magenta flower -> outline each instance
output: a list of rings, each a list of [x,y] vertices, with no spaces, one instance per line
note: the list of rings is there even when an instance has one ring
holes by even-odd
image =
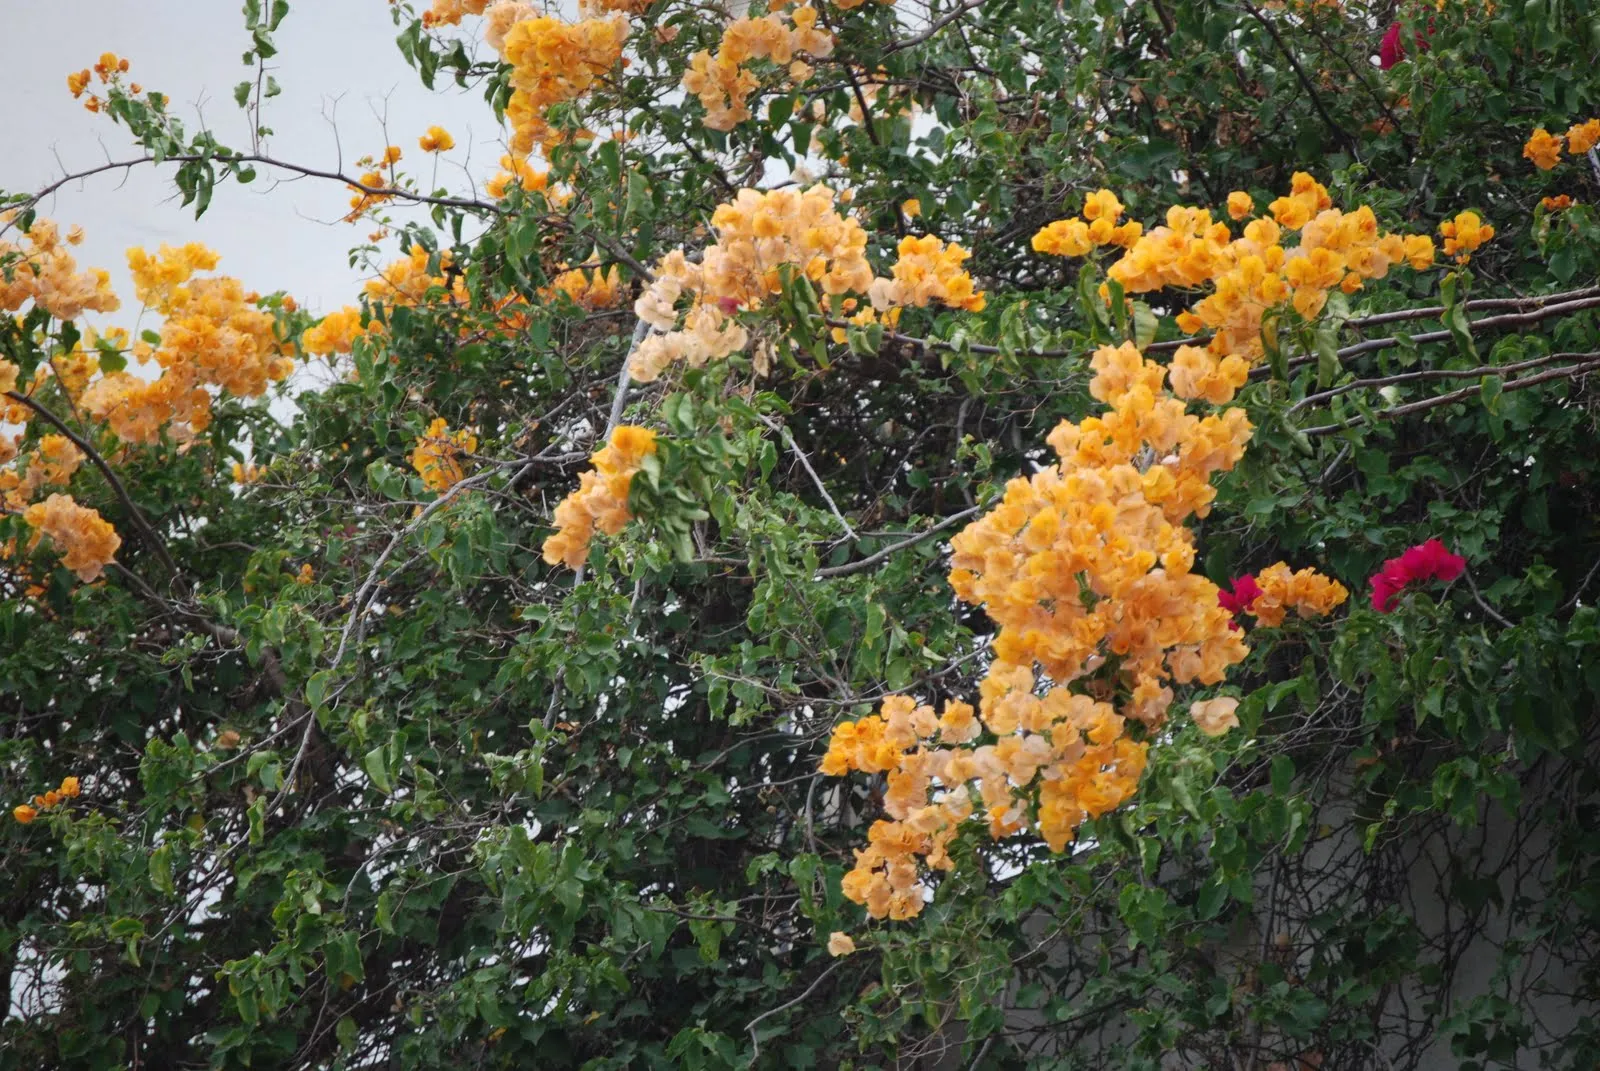
[[[1432,538],[1422,544],[1412,547],[1399,556],[1386,561],[1380,571],[1369,579],[1372,589],[1371,604],[1374,609],[1386,613],[1391,611],[1403,590],[1413,583],[1429,580],[1453,581],[1465,571],[1466,559],[1448,551],[1440,539]]]

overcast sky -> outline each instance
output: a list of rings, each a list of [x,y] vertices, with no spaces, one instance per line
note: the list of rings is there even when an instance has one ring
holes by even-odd
[[[124,129],[88,111],[67,91],[66,76],[109,50],[131,60],[130,78],[171,97],[171,110],[193,128],[201,116],[225,145],[248,148],[248,123],[233,99],[233,86],[253,73],[239,62],[249,44],[238,0],[0,0],[0,90],[7,105],[0,109],[0,187],[11,193],[38,188],[72,171],[141,154]],[[268,104],[269,155],[332,170],[343,159],[348,174],[358,156],[382,152],[386,118],[390,141],[406,151],[403,163],[429,190],[432,161],[417,149],[417,137],[435,123],[454,134],[458,148],[441,158],[438,182],[460,192],[495,173],[503,147],[502,133],[479,93],[454,88],[426,91],[394,45],[396,32],[385,0],[295,0],[277,36],[279,53],[271,62],[284,92]],[[145,167],[74,182],[41,205],[40,214],[87,231],[78,260],[110,270],[126,305],[110,322],[129,324],[132,295],[124,254],[128,246],[201,241],[223,254],[218,269],[265,293],[284,288],[314,312],[354,302],[363,274],[348,265],[348,250],[373,228],[338,222],[348,207],[349,191],[320,178],[273,183],[264,170],[253,185],[219,185],[209,212],[199,221],[175,199],[171,168]]]

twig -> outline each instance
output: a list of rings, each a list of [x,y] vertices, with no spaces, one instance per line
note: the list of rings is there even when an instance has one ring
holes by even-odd
[[[760,1042],[755,1030],[758,1024],[767,1019],[805,1001],[821,984],[827,978],[845,962],[842,958],[837,960],[824,971],[797,997],[752,1019],[746,1026],[746,1030],[751,1036],[753,1048],[750,1065],[753,1067],[760,1054]]]
[[[1380,418],[1388,419],[1462,401],[1480,393],[1482,385],[1475,385],[1446,394],[1402,405],[1374,414]],[[1574,377],[1600,368],[1600,360],[1567,366],[1536,375],[1523,377],[1503,384],[1502,392],[1509,392],[1557,379]],[[1339,423],[1303,429],[1303,433],[1308,436],[1330,434],[1367,423],[1366,418],[1358,416]]]
[[[485,483],[498,472],[499,468],[491,468],[458,481],[432,502],[407,526],[395,534],[373,564],[355,598],[345,625],[342,630],[339,644],[329,664],[333,667],[340,665],[365,608],[373,595],[378,584],[383,567],[403,541],[414,533],[436,513],[462,492]]]
[[[1383,377],[1358,380],[1306,397],[1289,408],[1288,413],[1292,414],[1300,410],[1355,390],[1378,388],[1429,379],[1472,378],[1488,375],[1502,375],[1545,365],[1560,360],[1592,360],[1600,357],[1600,352],[1584,353],[1558,353],[1507,365],[1484,365],[1469,369],[1425,369]]]
[[[911,37],[892,42],[883,50],[882,55],[886,56],[916,46],[931,38],[941,30],[965,14],[982,6],[985,0],[967,0],[952,11],[934,21],[921,32]]]
[[[1464,574],[1473,595],[1474,600],[1483,611],[1507,629],[1514,627],[1513,623],[1497,611],[1484,600],[1469,569]]]
[[[1355,141],[1330,114],[1311,80],[1272,22],[1249,0],[1240,0],[1241,4],[1268,33],[1288,61],[1297,78],[1310,97],[1316,110],[1327,125],[1344,143],[1351,153],[1359,159],[1359,147]]]
[[[856,562],[818,569],[816,574],[820,577],[833,577],[849,575],[870,569],[895,554],[922,542],[979,512],[982,507],[976,506],[946,518],[931,528],[917,535],[892,545]]]
[[[852,541],[859,541],[859,536],[839,509],[824,483],[811,464],[806,454],[799,446],[787,428],[778,424],[765,415],[757,413],[757,417],[763,424],[783,438],[786,444],[808,474],[834,516]]]
[[[1588,309],[1600,307],[1600,295],[1532,309],[1526,312],[1487,317],[1468,323],[1469,332],[1495,328],[1505,328],[1525,326],[1553,317],[1566,315]],[[1402,343],[1400,338],[1392,336],[1365,340],[1339,349],[1335,354],[1341,363],[1350,358],[1396,346]],[[1451,340],[1453,336],[1449,330],[1438,330],[1409,336],[1409,343],[1420,345]],[[1286,365],[1292,369],[1318,360],[1315,355],[1304,355],[1289,360]],[[1250,375],[1256,379],[1270,374],[1270,366],[1261,365],[1251,371]]]
[[[369,185],[340,171],[315,168],[252,152],[248,153],[212,154],[171,154],[159,158],[153,154],[121,161],[111,161],[67,175],[41,188],[12,208],[29,209],[70,183],[118,169],[131,169],[140,165],[172,162],[179,163],[212,163],[221,164],[252,163],[287,171],[307,177],[323,178],[337,181],[368,195],[378,195],[426,204],[475,210],[501,215],[508,211],[497,203],[470,198],[430,196],[398,187]]]
[[[1540,308],[1551,304],[1590,297],[1600,296],[1600,287],[1589,287],[1564,292],[1528,297],[1476,299],[1462,303],[1461,307],[1468,312],[1488,311],[1498,309],[1513,309]],[[1397,322],[1436,318],[1448,311],[1442,306],[1428,306],[1377,313],[1344,321],[1344,327],[1357,329]],[[1171,352],[1185,345],[1204,346],[1212,336],[1201,335],[1152,343],[1146,348],[1145,353]]]

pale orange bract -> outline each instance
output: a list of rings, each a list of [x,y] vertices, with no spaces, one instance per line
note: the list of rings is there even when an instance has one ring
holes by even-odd
[[[1193,537],[1183,522],[1206,511],[1215,493],[1209,479],[1239,462],[1252,430],[1241,409],[1197,418],[1165,389],[1166,370],[1126,344],[1095,352],[1090,394],[1110,407],[1105,414],[1061,425],[1048,437],[1059,464],[1008,484],[1003,502],[952,539],[951,585],[960,600],[982,606],[1000,628],[993,645],[994,663],[981,685],[977,717],[966,703],[948,703],[942,716],[906,697],[891,697],[876,715],[838,725],[820,771],[835,775],[855,771],[887,773],[886,819],[873,825],[842,890],[876,918],[906,919],[919,913],[929,894],[921,868],[949,869],[948,844],[966,817],[982,814],[994,839],[1029,830],[1059,852],[1085,819],[1110,812],[1134,794],[1144,769],[1148,744],[1125,733],[1130,718],[1152,729],[1164,721],[1178,683],[1216,684],[1248,652],[1212,582],[1193,572]],[[1116,212],[1102,202],[1097,214],[1114,219]]]
[[[651,382],[680,360],[694,368],[743,350],[751,339],[736,313],[761,309],[782,292],[784,268],[806,277],[830,304],[837,299],[841,312],[854,308],[846,294],[870,295],[872,306],[851,317],[853,324],[896,323],[899,308],[939,303],[968,311],[982,310],[986,299],[962,265],[970,254],[955,243],[947,244],[936,236],[904,237],[889,278],[877,278],[865,256],[868,235],[856,220],[842,215],[837,207],[850,197],[818,184],[805,190],[740,190],[733,201],[719,206],[711,217],[717,240],[705,249],[699,264],[690,262],[681,249],[668,254],[655,267],[655,279],[634,304],[637,316],[661,332],[644,339],[631,359],[631,375],[640,382]],[[685,295],[693,299],[689,309],[680,315],[677,304]],[[757,371],[765,370],[763,351],[758,352]]]
[[[554,513],[557,531],[545,540],[542,550],[544,560],[551,565],[564,564],[576,570],[586,562],[595,531],[614,536],[633,518],[627,503],[631,482],[645,459],[657,452],[656,433],[650,429],[623,424],[613,432],[608,445],[593,455],[592,469],[581,474],[579,486],[558,505]]]
[[[418,438],[410,459],[413,467],[429,490],[439,492],[447,490],[463,478],[464,472],[459,458],[462,453],[471,453],[477,450],[478,440],[473,433],[465,429],[451,432],[444,418],[435,418],[424,435]]]
[[[545,113],[552,105],[573,101],[589,92],[622,59],[622,49],[630,30],[623,16],[584,19],[572,24],[544,14],[513,23],[496,46],[503,60],[512,66],[511,81],[513,92],[505,112],[512,125],[512,150],[518,155],[527,155],[536,145],[549,147],[560,143],[564,138],[545,121]]]
[[[128,259],[139,300],[164,317],[156,346],[140,342],[131,348],[140,364],[154,360],[163,371],[153,380],[124,372],[111,373],[91,382],[82,392],[81,405],[90,415],[109,424],[118,437],[131,443],[154,443],[165,429],[181,442],[204,430],[211,421],[212,395],[207,388],[217,388],[239,397],[260,397],[271,383],[286,379],[294,367],[289,344],[277,339],[274,316],[261,306],[261,299],[231,276],[197,278],[194,273],[214,269],[219,257],[200,244],[191,243],[178,249],[164,245],[154,257],[140,248],[130,249]]]
[[[122,541],[113,528],[96,510],[80,506],[69,495],[53,494],[43,502],[32,505],[23,514],[24,520],[40,536],[47,536],[63,555],[62,565],[74,572],[85,583],[98,579],[106,566],[112,563]]]
[[[1243,381],[1240,361],[1245,369],[1263,359],[1262,324],[1273,310],[1292,308],[1303,320],[1316,320],[1334,288],[1350,294],[1400,264],[1419,271],[1434,264],[1434,245],[1428,236],[1385,233],[1369,207],[1346,212],[1333,208],[1327,189],[1306,173],[1294,174],[1290,193],[1271,202],[1268,215],[1248,221],[1238,237],[1208,210],[1176,205],[1168,210],[1164,224],[1144,232],[1136,222],[1112,226],[1121,208],[1106,190],[1093,195],[1083,217],[1058,221],[1042,229],[1033,239],[1034,250],[1058,256],[1084,256],[1101,247],[1117,244],[1126,250],[1107,273],[1128,295],[1167,289],[1210,290],[1176,318],[1180,329],[1195,333],[1212,331],[1205,362],[1188,346],[1171,368],[1173,389],[1180,396],[1224,403]],[[1253,209],[1253,198],[1238,190],[1228,197],[1228,215],[1242,222]],[[1284,247],[1285,233],[1299,231],[1298,246]]]
[[[749,64],[764,60],[789,69],[790,78],[801,82],[810,77],[811,68],[804,64],[792,66],[798,53],[822,60],[832,54],[834,36],[816,27],[817,11],[807,3],[788,12],[775,11],[760,17],[738,18],[725,27],[717,52],[699,51],[690,58],[690,68],[682,80],[683,88],[697,96],[706,111],[705,126],[725,131],[752,117],[747,100],[761,84]]]
[[[120,308],[120,302],[111,289],[109,272],[96,268],[81,272],[67,248],[71,240],[63,240],[56,223],[38,218],[23,234],[20,244],[0,239],[0,260],[7,269],[0,275],[0,312],[14,312],[30,301],[59,320],[74,320],[85,311],[112,312]],[[0,224],[9,221],[11,213],[0,213]]]

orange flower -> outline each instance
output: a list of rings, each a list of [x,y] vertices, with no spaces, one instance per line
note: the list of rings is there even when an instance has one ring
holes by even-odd
[[[34,807],[24,804],[14,808],[12,813],[16,821],[22,824],[26,824],[31,823],[37,816],[38,812]]]

